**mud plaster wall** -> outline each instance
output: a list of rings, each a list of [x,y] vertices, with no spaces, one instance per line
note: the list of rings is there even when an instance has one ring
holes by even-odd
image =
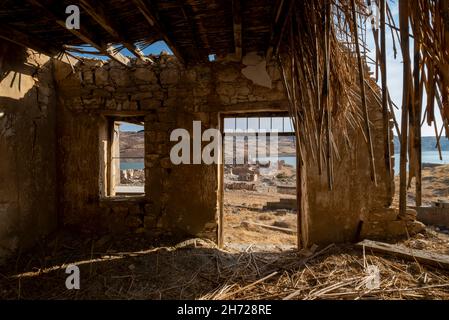
[[[0,113],[4,113],[0,120],[0,260],[20,248],[32,245],[36,240],[52,231],[56,226],[57,219],[56,208],[55,169],[55,98],[51,65],[49,58],[31,51],[12,45],[1,43],[0,48],[1,71],[0,78]]]
[[[173,57],[162,56],[151,66],[135,63],[128,69],[114,62],[106,63],[91,61],[77,67],[75,74],[67,64],[58,63],[55,74],[59,89],[58,122],[58,151],[61,195],[60,202],[63,224],[97,232],[113,232],[165,230],[208,237],[216,240],[217,232],[217,166],[199,165],[172,165],[169,156],[171,147],[177,142],[170,142],[170,133],[177,128],[187,129],[192,136],[193,120],[201,121],[203,131],[209,128],[219,128],[219,112],[262,111],[285,110],[286,104],[280,79],[273,66],[269,68],[273,78],[273,89],[256,86],[241,74],[239,64],[209,64],[186,69],[182,68]],[[143,114],[145,118],[145,137],[146,197],[132,200],[104,199],[99,196],[99,141],[98,136],[103,116],[109,114],[119,115],[132,113]]]
[[[114,62],[86,61],[85,65],[78,65],[74,74],[68,64],[56,63],[55,75],[58,86],[58,171],[60,195],[59,207],[61,211],[63,224],[95,232],[150,232],[157,229],[208,237],[216,240],[217,230],[217,203],[218,195],[217,166],[197,165],[172,166],[169,155],[173,143],[169,138],[173,129],[184,128],[192,134],[192,120],[201,120],[203,129],[219,127],[219,115],[224,113],[276,111],[287,110],[287,102],[278,71],[274,66],[267,66],[268,73],[273,81],[271,89],[254,84],[242,75],[242,65],[233,63],[213,63],[185,69],[179,65],[173,57],[162,56],[151,66],[136,62],[128,69]],[[317,174],[316,166],[311,160],[308,169],[309,200],[310,212],[309,227],[310,239],[315,243],[353,240],[361,212],[375,206],[385,207],[388,202],[385,190],[386,182],[382,159],[377,159],[379,187],[370,187],[369,164],[365,147],[360,138],[355,138],[354,147],[358,150],[354,156],[345,156],[335,168],[336,189],[332,192],[327,191],[326,178]],[[137,113],[145,115],[145,139],[146,197],[125,201],[117,199],[102,199],[99,195],[99,133],[104,115]],[[382,148],[382,134],[379,127],[380,110],[374,109],[373,113],[376,153]],[[358,131],[354,136],[361,136]]]
[[[381,109],[375,103],[371,103],[369,113],[373,143],[377,181],[377,187],[371,181],[371,175],[367,144],[364,137],[359,129],[353,130],[350,134],[351,140],[350,145],[340,136],[336,133],[337,146],[341,160],[334,153],[334,181],[333,190],[329,192],[325,163],[323,167],[323,172],[320,176],[316,160],[309,156],[307,170],[307,182],[309,213],[307,223],[308,227],[309,243],[355,242],[359,240],[361,218],[363,215],[367,216],[380,209],[389,207],[394,193],[394,180],[388,181],[384,157],[384,133]],[[390,153],[394,155],[392,124],[390,122]],[[373,100],[373,95],[369,94],[369,99]]]

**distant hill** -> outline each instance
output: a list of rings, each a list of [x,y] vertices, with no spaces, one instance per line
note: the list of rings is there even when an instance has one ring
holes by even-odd
[[[437,143],[436,137],[422,137],[422,151],[437,151],[436,145]],[[445,137],[443,136],[440,140],[441,150],[444,151],[449,151],[449,140]],[[397,136],[395,136],[394,139],[394,147],[395,153],[399,153],[400,151],[400,144],[399,140]]]
[[[120,152],[122,157],[143,157],[144,153],[144,131],[138,132],[120,132],[121,138]],[[295,154],[295,138],[291,137],[279,136],[279,142],[280,154],[287,155],[291,155]],[[436,137],[422,137],[422,151],[437,151],[436,144]],[[449,151],[449,141],[446,137],[442,137],[440,141],[442,151]],[[395,153],[400,153],[400,145],[398,137],[394,136],[394,147]]]
[[[144,134],[143,130],[138,132],[120,132],[120,157],[139,157],[144,158]],[[124,162],[135,162],[132,160],[124,160]]]
[[[140,157],[144,158],[144,131],[134,132],[125,132],[121,131],[120,134],[120,157]],[[295,143],[295,136],[279,136],[279,154],[285,156],[291,155],[295,155],[296,146]],[[124,162],[132,161],[134,160],[126,160],[125,158]]]

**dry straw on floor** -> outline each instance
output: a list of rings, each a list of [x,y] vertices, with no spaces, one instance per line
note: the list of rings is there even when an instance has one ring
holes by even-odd
[[[384,258],[371,253],[364,255],[352,248],[341,248],[333,247],[322,251],[310,258],[298,259],[293,258],[276,260],[266,265],[261,260],[250,253],[242,256],[239,268],[234,268],[230,271],[221,273],[224,284],[214,292],[204,295],[201,299],[305,299],[309,300],[324,299],[449,299],[449,274],[441,270],[428,268],[417,263],[410,263],[400,260]],[[366,270],[369,265],[376,266],[380,272],[380,280],[379,287],[370,289],[371,274]],[[237,279],[245,280],[241,284]],[[253,283],[248,279],[257,279]]]
[[[218,249],[214,243],[197,238],[174,245],[161,242],[155,247],[156,240],[139,238],[132,236],[120,238],[80,239],[63,234],[60,238],[56,238],[28,252],[23,253],[0,269],[0,298],[5,299],[226,299],[397,299],[449,299],[449,271],[372,253],[367,249],[364,255],[362,250],[351,245],[331,245],[327,247],[298,252],[294,250],[281,252],[261,251],[260,247],[250,245],[244,252]],[[413,247],[418,244],[426,250],[447,254],[448,236],[429,231],[425,237],[410,239],[403,244]],[[81,290],[67,290],[64,285],[66,279],[65,266],[75,263],[81,268]],[[371,265],[380,269],[379,288],[369,289],[371,278],[367,268]]]

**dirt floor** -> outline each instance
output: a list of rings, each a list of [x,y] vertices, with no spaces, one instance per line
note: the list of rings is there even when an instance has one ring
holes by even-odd
[[[36,247],[8,261],[6,265],[0,268],[0,299],[241,299],[449,299],[449,271],[431,267],[412,262],[372,253],[367,250],[365,257],[360,249],[350,245],[334,245],[317,249],[313,252],[291,250],[278,252],[254,252],[250,247],[245,252],[219,249],[211,242],[198,239],[176,244],[161,238],[151,238],[140,235],[132,235],[120,237],[81,238],[66,231],[62,231]],[[430,230],[402,243],[408,246],[448,254],[449,236]],[[67,290],[65,286],[66,276],[65,269],[70,263],[80,266],[81,290]],[[379,287],[373,290],[368,288],[369,274],[365,266],[374,265],[380,270]]]
[[[223,216],[224,228],[223,232],[225,245],[229,248],[244,250],[251,246],[255,249],[275,251],[297,248],[297,212],[292,208],[264,208],[270,202],[278,202],[282,199],[296,199],[295,195],[279,193],[276,186],[281,185],[295,187],[296,183],[296,171],[294,167],[289,165],[274,165],[275,169],[267,170],[255,168],[260,174],[256,180],[251,182],[241,182],[232,172],[230,168],[225,173],[225,186],[232,183],[252,185],[255,190],[233,190],[225,187],[224,195]],[[281,229],[273,229],[269,227],[279,228]]]
[[[235,248],[239,246],[243,248],[249,245],[268,246],[274,249],[283,249],[296,246],[297,238],[296,233],[283,232],[266,228],[251,223],[254,223],[279,227],[292,230],[296,232],[297,219],[297,215],[295,211],[285,210],[263,210],[263,207],[270,201],[274,202],[279,201],[281,197],[286,198],[294,199],[294,196],[286,195],[281,195],[275,192],[267,193],[254,191],[236,190],[230,190],[225,193],[224,206],[224,241],[227,245]]]

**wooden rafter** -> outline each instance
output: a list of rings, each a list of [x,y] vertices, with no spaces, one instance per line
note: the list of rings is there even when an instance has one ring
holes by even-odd
[[[35,50],[50,56],[54,56],[59,54],[63,50],[58,50],[50,44],[42,41],[37,41],[32,37],[16,29],[6,25],[0,23],[0,38],[1,38],[26,48],[31,48]]]
[[[70,32],[84,42],[90,45],[107,56],[116,61],[126,66],[129,64],[129,59],[117,52],[114,52],[114,48],[109,45],[105,45],[96,41],[94,35],[88,30],[84,27],[80,29],[70,29],[66,28],[65,17],[62,16],[50,7],[47,3],[43,3],[39,1],[35,0],[26,0],[31,4],[35,6],[40,8],[47,13],[48,16],[55,20],[56,23],[66,30]]]
[[[266,56],[267,60],[271,60],[272,57],[277,53],[282,37],[283,32],[286,27],[290,14],[292,7],[294,1],[290,0],[278,0],[276,3],[273,14],[273,19],[271,27],[271,31],[269,45],[266,52]],[[284,20],[280,19],[283,12],[285,13]],[[288,7],[287,11],[285,12],[285,7]]]
[[[126,40],[124,36],[117,28],[111,20],[106,16],[104,8],[102,4],[95,0],[80,0],[80,4],[83,9],[105,30],[113,37],[119,42],[123,44],[129,51],[139,59],[143,61],[147,61],[151,59],[145,57],[138,47],[137,47],[132,43]]]
[[[197,62],[207,62],[209,53],[212,53],[207,50],[210,50],[208,43],[207,35],[207,31],[204,27],[201,20],[201,16],[198,12],[195,5],[186,1],[177,0],[178,5],[179,3],[179,8],[190,30],[191,38],[194,47],[192,52],[196,55]],[[197,16],[194,20],[193,16]]]
[[[150,25],[153,28],[159,33],[161,37],[171,49],[173,53],[178,59],[181,63],[185,63],[185,58],[181,52],[176,45],[174,41],[165,28],[153,13],[147,4],[142,0],[132,0],[136,6]]]
[[[200,51],[196,50],[198,54],[198,60],[204,59],[210,54],[212,54],[209,42],[208,35],[208,30],[204,25],[201,11],[198,7],[196,1],[192,0],[186,0],[182,2],[178,0],[179,5],[183,13],[184,17],[188,24],[189,24],[192,36],[192,40],[195,44],[196,48],[203,48],[203,56],[201,56]],[[192,15],[187,14],[187,7],[189,11],[191,11]]]
[[[234,0],[232,1],[233,15],[233,23],[234,39],[235,55],[238,60],[242,60],[242,24],[241,5],[241,1],[239,0]]]

